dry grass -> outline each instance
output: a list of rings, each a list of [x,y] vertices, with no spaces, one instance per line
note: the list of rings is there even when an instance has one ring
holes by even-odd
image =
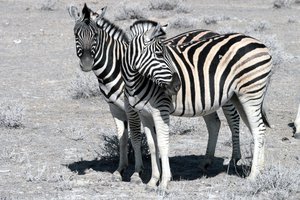
[[[41,0],[41,4],[40,9],[42,10],[49,11],[53,11],[57,8],[56,7],[58,0]]]
[[[284,8],[290,8],[291,6],[295,1],[296,0],[275,0],[273,3],[273,7],[277,9]]]
[[[181,18],[177,18],[173,19],[169,22],[170,26],[170,28],[177,29],[191,29],[195,27],[196,27],[197,21],[194,19],[192,19],[187,17],[183,17]]]
[[[13,128],[19,128],[24,126],[24,107],[18,103],[10,103],[6,102],[4,103],[0,103],[0,127]]]
[[[102,147],[103,155],[108,158],[112,158],[119,157],[119,151],[120,153],[119,145],[119,141],[117,137],[118,136],[115,136],[103,135],[102,138],[104,141],[104,146]],[[141,147],[143,157],[144,156],[148,156],[150,153],[147,143],[147,142],[146,138],[144,134],[142,134]],[[133,158],[134,153],[130,139],[128,141],[128,151],[129,157],[131,157]]]
[[[78,71],[76,74],[75,78],[71,82],[69,87],[68,92],[73,99],[89,98],[92,97],[99,96],[101,95],[98,84],[97,80],[94,74],[90,73],[85,73]]]
[[[116,12],[117,14],[115,16],[115,20],[119,21],[122,20],[126,20],[133,19],[137,20],[139,19],[143,19],[147,18],[148,15],[147,14],[145,11],[140,5],[136,4],[124,5],[120,7],[120,9]]]

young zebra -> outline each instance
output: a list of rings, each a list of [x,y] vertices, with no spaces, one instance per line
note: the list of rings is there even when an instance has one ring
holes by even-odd
[[[135,152],[135,173],[132,177],[136,177],[143,167],[140,149],[140,142],[141,138],[140,131],[140,120],[136,112],[129,110],[130,114],[128,119],[124,108],[123,95],[124,83],[121,74],[121,60],[127,47],[128,40],[124,32],[116,26],[103,17],[106,9],[102,9],[101,13],[94,12],[85,5],[81,13],[79,13],[77,8],[73,6],[69,7],[69,15],[75,19],[74,33],[75,37],[77,54],[80,59],[80,66],[83,71],[93,71],[98,79],[100,90],[108,103],[117,127],[118,137],[120,141],[120,157],[118,169],[114,172],[115,178],[122,179],[121,174],[128,164],[127,153],[127,141],[128,137],[127,120],[129,123],[133,147]],[[240,159],[239,132],[239,116],[233,105],[229,104],[223,106],[223,110],[232,131],[233,145],[232,160],[236,162]],[[207,148],[207,153],[208,159],[206,164],[210,164],[210,158],[214,155],[220,123],[217,113],[214,113],[209,116],[204,117],[209,133],[209,140]],[[195,30],[181,34],[169,39],[165,40],[164,44],[168,45],[181,44],[188,42],[212,37],[218,34],[205,30]],[[146,127],[145,132],[149,141],[156,137],[149,136],[153,131],[153,123],[149,122],[148,129]],[[151,158],[153,159],[159,158],[158,156]],[[152,144],[156,143],[153,140]]]
[[[135,22],[131,27],[132,38],[126,51],[122,68],[122,73],[125,83],[125,99],[130,106],[126,107],[135,109],[142,116],[148,116],[154,121],[158,148],[162,162],[161,189],[166,189],[171,177],[168,155],[169,147],[169,115],[188,116],[205,116],[214,112],[230,100],[238,110],[243,120],[250,130],[254,138],[254,153],[251,171],[249,178],[254,179],[263,168],[264,160],[265,124],[268,126],[262,107],[272,68],[271,56],[265,45],[253,38],[240,34],[229,34],[219,35],[192,43],[174,46],[170,45],[164,45],[160,39],[166,35],[159,24],[146,20]],[[159,178],[161,173],[157,170],[153,172],[151,179],[148,185],[154,188]]]

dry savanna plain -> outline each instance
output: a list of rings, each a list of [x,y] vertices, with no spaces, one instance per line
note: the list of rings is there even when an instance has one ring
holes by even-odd
[[[94,10],[107,6],[105,17],[126,31],[135,20],[143,18],[155,20],[163,24],[168,23],[167,35],[171,37],[182,32],[198,28],[212,30],[220,33],[241,32],[263,41],[269,48],[273,56],[274,68],[266,99],[266,112],[271,124],[266,133],[265,169],[255,182],[250,182],[243,176],[248,173],[251,162],[253,143],[249,130],[241,122],[240,131],[242,159],[236,166],[230,165],[231,149],[231,133],[222,111],[218,112],[222,122],[213,165],[204,171],[200,167],[206,149],[207,131],[203,118],[171,118],[170,143],[170,162],[172,174],[172,180],[166,193],[145,190],[145,184],[139,184],[131,183],[129,178],[134,170],[134,161],[131,153],[129,166],[124,175],[123,181],[116,181],[111,177],[118,164],[118,153],[116,141],[116,129],[107,104],[99,92],[95,75],[91,72],[86,74],[80,71],[76,54],[73,31],[74,23],[67,11],[67,7],[72,4],[82,8],[85,1],[77,0],[0,0],[0,200],[31,199],[45,200],[70,199],[210,199],[300,199],[300,140],[294,137],[292,124],[295,118],[300,100],[300,0],[255,0],[251,1],[233,0],[177,0],[171,1],[161,0],[125,1],[103,0],[86,0],[87,5]],[[144,183],[149,179],[151,170],[149,156],[144,155],[144,170],[142,177]]]

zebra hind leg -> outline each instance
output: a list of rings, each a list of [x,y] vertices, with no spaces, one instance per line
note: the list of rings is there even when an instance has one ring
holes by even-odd
[[[259,98],[254,98],[242,96],[232,102],[235,104],[239,111],[243,119],[247,125],[253,136],[254,140],[254,149],[251,170],[250,175],[247,177],[251,180],[255,180],[255,179],[259,173],[263,170],[264,166],[264,156],[265,134],[265,130],[266,130],[262,115],[262,105],[263,97]]]
[[[218,135],[220,127],[220,120],[217,114],[217,112],[213,112],[213,113],[203,116],[205,122],[208,130],[208,141],[205,158],[203,162],[200,165],[200,167],[205,173],[207,169],[212,164],[215,152]]]
[[[239,133],[240,117],[236,109],[232,103],[232,102],[229,101],[224,105],[222,107],[224,114],[226,118],[232,134],[232,153],[231,164],[232,162],[235,166],[237,163],[241,158],[240,141],[239,137]]]

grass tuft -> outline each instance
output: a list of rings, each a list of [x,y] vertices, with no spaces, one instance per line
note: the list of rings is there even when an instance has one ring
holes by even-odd
[[[119,141],[116,135],[112,136],[104,135],[102,137],[104,141],[104,147],[102,147],[102,152],[103,150],[104,154],[103,156],[110,158],[120,157],[119,156],[119,151],[120,153],[119,145]],[[142,155],[144,156],[148,156],[150,153],[147,143],[147,142],[146,138],[144,134],[142,134],[141,147]],[[132,157],[133,159],[134,152],[132,146],[130,138],[128,141],[128,151],[129,157]]]
[[[297,170],[290,170],[295,168],[287,168],[280,165],[272,165],[264,170],[263,173],[258,176],[255,182],[249,183],[248,187],[248,191],[250,196],[263,196],[267,198],[274,199],[286,199],[292,195],[296,194],[300,186],[300,172]]]
[[[185,28],[185,29],[188,28],[194,28],[196,25],[197,24],[196,20],[184,17],[182,18],[177,18],[170,21],[170,28],[176,29]]]
[[[0,127],[13,128],[20,128],[24,126],[23,124],[24,114],[24,108],[22,105],[14,104],[0,103]]]
[[[42,0],[41,3],[41,5],[40,9],[46,11],[54,11],[56,9],[56,5],[58,1],[59,0]]]
[[[167,11],[174,10],[179,7],[179,5],[181,2],[177,0],[170,1],[166,0],[151,0],[149,6],[150,10],[154,10]]]
[[[91,73],[89,73],[77,72],[76,75],[75,79],[71,81],[70,87],[69,87],[68,91],[70,95],[73,99],[89,98],[92,97],[99,96],[101,95],[97,80],[96,80],[95,76]]]
[[[231,20],[230,19],[230,17],[226,16],[207,16],[209,17],[205,17],[204,16],[203,21],[206,25],[214,25],[221,21]]]
[[[143,19],[147,18],[147,15],[145,11],[137,4],[133,4],[129,5],[123,5],[122,7],[117,13],[115,17],[115,20],[120,21],[120,20],[137,19]]]
[[[292,3],[295,1],[293,0],[275,0],[273,3],[273,7],[277,9],[284,8],[290,8]]]

